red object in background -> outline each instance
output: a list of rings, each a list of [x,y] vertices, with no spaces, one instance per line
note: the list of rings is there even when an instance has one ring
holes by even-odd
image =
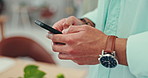
[[[55,64],[55,63],[51,55],[39,44],[31,39],[23,37],[15,36],[17,37],[14,37],[6,38],[1,41],[0,42],[0,55],[4,56],[13,57],[22,57],[27,56],[33,58],[34,60],[48,63]]]
[[[42,9],[41,12],[41,17],[44,18],[50,18],[55,14],[48,8],[46,7]]]
[[[52,57],[48,52],[48,51],[45,50],[44,47],[43,47],[39,44],[33,40],[29,38],[17,36],[13,37],[5,38],[4,29],[4,24],[6,20],[6,17],[4,16],[0,16],[0,36],[2,39],[0,42],[0,56],[3,55],[1,56],[16,57],[22,57],[27,56],[33,58],[34,60],[48,63],[55,64],[55,63]]]

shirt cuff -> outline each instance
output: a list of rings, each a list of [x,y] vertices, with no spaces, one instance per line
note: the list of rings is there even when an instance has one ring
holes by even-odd
[[[142,77],[140,78],[144,77],[148,77],[148,32],[143,32],[145,33],[142,33],[130,36],[128,39],[127,44],[127,52],[126,50],[127,54],[126,52],[127,56],[127,59],[129,67],[129,68],[132,74],[133,73],[137,78]]]

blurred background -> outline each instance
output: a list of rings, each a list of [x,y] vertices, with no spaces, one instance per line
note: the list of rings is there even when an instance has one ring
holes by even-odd
[[[0,25],[1,29],[0,40],[1,40],[0,47],[1,55],[3,55],[20,58],[26,60],[35,60],[44,62],[48,62],[49,58],[51,58],[51,62],[50,60],[49,62],[53,63],[53,60],[55,64],[64,67],[80,68],[84,69],[88,67],[86,66],[80,66],[76,64],[71,61],[59,60],[57,55],[59,54],[53,52],[51,48],[51,42],[50,40],[46,38],[47,32],[47,31],[40,28],[34,24],[34,20],[38,19],[50,25],[52,25],[57,21],[63,18],[65,18],[69,16],[73,16],[80,17],[84,15],[84,14],[93,10],[97,7],[97,4],[98,0],[0,0]],[[43,56],[35,50],[33,50],[38,48],[36,47],[32,50],[31,48],[32,54],[17,54],[17,52],[18,50],[22,52],[27,49],[28,52],[30,49],[26,48],[30,46],[31,45],[27,44],[27,39],[25,43],[22,38],[29,39],[32,43],[36,43],[40,47],[43,52],[47,52],[49,55],[49,57],[46,61],[46,58],[43,58],[43,60],[39,59],[43,57],[37,56],[39,55]],[[17,40],[18,39],[20,39],[20,42]],[[15,38],[14,41],[13,38],[14,38]],[[9,39],[11,39],[12,37],[12,40]],[[27,45],[24,44],[26,43]],[[15,53],[16,51],[16,55]]]

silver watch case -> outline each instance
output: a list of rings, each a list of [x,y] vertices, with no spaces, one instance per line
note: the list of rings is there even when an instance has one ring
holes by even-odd
[[[115,51],[111,52],[112,53],[106,52],[103,50],[102,51],[102,55],[98,55],[100,56],[98,59],[99,61],[104,67],[109,68],[115,68],[118,64],[118,59],[117,61]]]

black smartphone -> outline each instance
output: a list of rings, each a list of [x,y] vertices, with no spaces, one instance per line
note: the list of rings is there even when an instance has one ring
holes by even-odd
[[[61,34],[63,33],[59,31],[44,23],[38,20],[33,21],[36,22],[34,23],[41,27],[49,31],[54,34]]]

